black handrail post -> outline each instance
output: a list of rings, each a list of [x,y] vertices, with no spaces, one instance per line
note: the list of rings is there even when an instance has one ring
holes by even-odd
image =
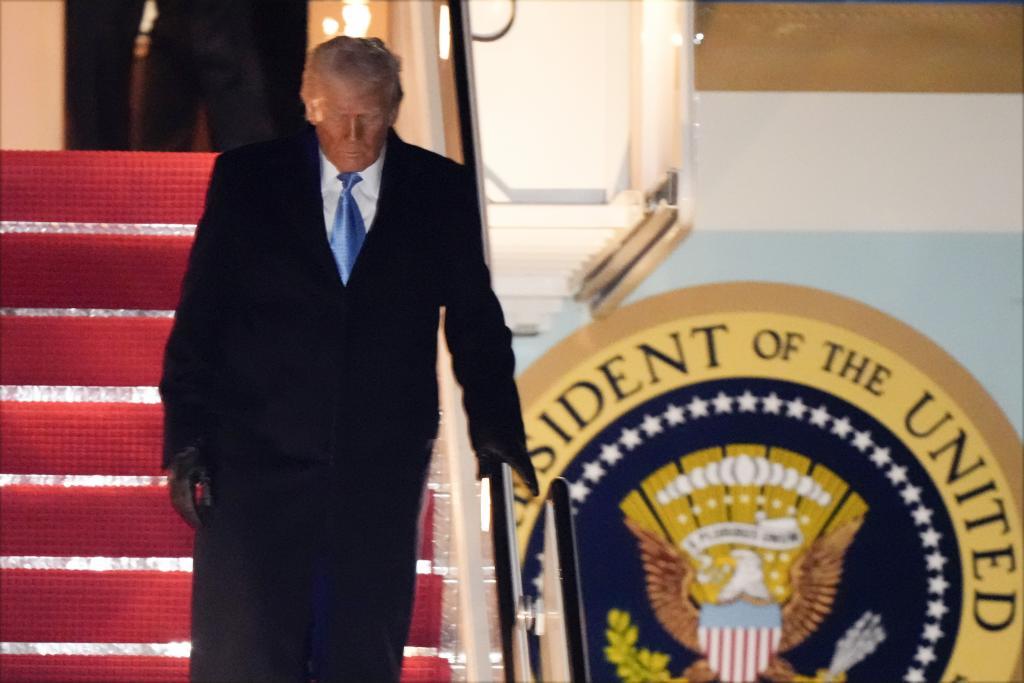
[[[516,679],[514,648],[514,633],[517,623],[517,602],[522,594],[518,571],[518,558],[515,552],[515,526],[508,512],[511,508],[511,478],[507,465],[495,462],[488,473],[491,501],[492,529],[499,620],[502,644],[503,665],[506,683],[514,683]],[[472,171],[481,219],[482,239],[485,259],[489,260],[488,238],[482,191],[482,169],[478,154],[477,133],[471,74],[471,43],[466,0],[447,0],[450,18],[454,79],[464,164]]]
[[[517,679],[514,632],[517,627],[518,614],[517,603],[522,593],[518,570],[518,558],[516,554],[515,526],[508,514],[511,503],[511,486],[510,469],[503,463],[495,462],[489,474],[489,481],[491,500],[492,530],[498,609],[502,646],[502,659],[506,683],[514,683],[518,680],[529,680],[524,671]]]
[[[562,592],[562,603],[571,676],[573,682],[590,682],[590,678],[587,653],[585,619],[580,579],[578,550],[573,519],[568,483],[564,478],[558,477],[552,483],[549,493],[549,497],[553,504],[558,553],[558,562]]]

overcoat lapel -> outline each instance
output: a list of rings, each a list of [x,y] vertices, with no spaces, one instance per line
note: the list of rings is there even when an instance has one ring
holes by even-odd
[[[281,208],[284,224],[295,233],[292,239],[302,261],[311,264],[315,276],[324,286],[326,291],[339,296],[343,294],[343,287],[329,245],[323,217],[323,203],[320,190],[320,163],[315,129],[311,126],[296,136],[296,143],[289,151],[291,158],[283,160],[282,171],[280,175],[278,199],[275,203]]]

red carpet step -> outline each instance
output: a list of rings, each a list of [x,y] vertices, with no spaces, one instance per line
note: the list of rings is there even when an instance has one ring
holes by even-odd
[[[155,236],[88,234],[35,234],[7,233],[0,236],[0,306],[19,308],[76,308],[173,310],[177,304],[192,237],[159,235]]]
[[[188,679],[188,660],[184,658],[173,658],[150,656],[81,656],[1,655],[0,660],[0,673],[5,683],[137,683],[141,681],[148,683],[185,683]]]
[[[415,600],[407,645],[415,647],[436,647],[440,640],[441,623],[442,621],[441,608],[443,593],[443,576],[429,574],[417,575]]]
[[[0,220],[9,221],[117,223],[174,223],[195,224],[201,214],[205,199],[205,192],[215,155],[194,153],[152,153],[3,151],[0,155],[0,193],[3,197]]]
[[[10,474],[159,475],[162,444],[162,406],[142,404],[84,403],[38,403],[0,402],[0,472]],[[8,353],[5,337],[4,356]]]
[[[0,515],[3,519],[3,533],[0,537],[0,555],[146,557],[191,557],[193,531],[173,513],[167,488],[159,486],[124,488],[113,487],[81,488],[11,486],[3,489],[0,495]]]
[[[0,667],[5,683],[137,683],[142,680],[151,683],[183,683],[187,682],[188,660],[183,658],[92,656],[6,656],[0,656]],[[451,670],[446,660],[432,657],[406,657],[403,663],[401,683],[446,683],[451,680]]]
[[[187,641],[189,637],[190,596],[192,576],[188,572],[122,571],[93,572],[87,571],[12,569],[0,573],[0,631],[7,642],[138,642],[149,643]],[[415,647],[436,647],[440,637],[440,607],[443,587],[442,576],[418,574],[413,615],[407,645]]]
[[[168,318],[127,318],[4,316],[0,318],[0,337],[3,341],[3,352],[0,356],[0,383],[10,385],[140,386],[154,386],[159,383],[163,352],[173,321]]]
[[[0,515],[3,519],[3,533],[0,537],[0,555],[147,557],[191,557],[193,531],[177,517],[170,505],[168,489],[164,486],[112,487],[7,486],[0,497]],[[423,528],[432,529],[432,516],[424,515]]]
[[[446,659],[432,657],[418,656],[416,657],[405,657],[401,677],[402,683],[448,683],[451,679],[451,669]]]
[[[100,572],[47,570],[5,570],[0,577],[0,631],[7,642],[160,642],[187,641],[189,637],[191,574],[178,572],[123,571]]]

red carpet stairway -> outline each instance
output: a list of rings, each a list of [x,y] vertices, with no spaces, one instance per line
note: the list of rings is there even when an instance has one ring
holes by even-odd
[[[213,155],[189,154],[3,152],[0,156],[0,344],[0,585],[0,679],[6,682],[185,681],[187,674],[191,532],[173,513],[159,466],[161,411],[155,386],[194,226],[201,210]],[[440,656],[442,577],[433,572],[433,497],[427,501],[414,617],[403,674],[403,681],[448,681],[452,675],[447,660]]]

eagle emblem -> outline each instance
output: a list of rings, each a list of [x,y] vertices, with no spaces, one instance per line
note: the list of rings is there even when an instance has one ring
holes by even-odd
[[[868,508],[837,474],[797,453],[762,446],[738,445],[695,452],[654,472],[621,502],[626,525],[636,538],[646,581],[646,593],[657,621],[677,642],[700,657],[681,674],[689,683],[719,681],[726,683],[754,683],[760,678],[780,682],[802,679],[783,656],[813,634],[830,614],[842,579],[844,558],[863,523]],[[873,650],[883,636],[878,626],[853,645],[835,679]]]

